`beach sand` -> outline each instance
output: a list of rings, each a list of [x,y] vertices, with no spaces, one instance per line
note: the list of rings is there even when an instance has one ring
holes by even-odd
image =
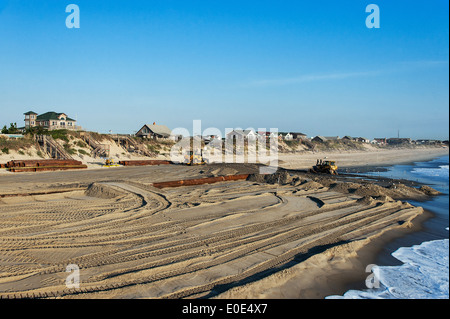
[[[313,153],[309,152],[302,154],[279,154],[279,166],[288,169],[306,169],[311,167],[315,163],[316,159],[322,159],[326,157],[331,160],[335,160],[340,168],[374,166],[384,166],[410,163],[416,161],[424,161],[450,153],[448,147],[440,147],[438,148],[421,148],[377,149],[375,148],[370,151],[322,152]]]
[[[425,193],[406,187],[386,188],[368,183],[346,183],[338,177],[302,175],[294,176],[282,175],[281,185],[247,180],[175,188],[157,189],[151,185],[156,182],[239,174],[258,174],[258,166],[250,164],[215,164],[193,167],[170,165],[37,173],[3,174],[0,181],[0,297],[5,298],[261,298],[322,298],[328,295],[341,294],[347,290],[349,283],[363,281],[366,276],[365,267],[374,260],[377,250],[389,239],[415,230],[428,215],[422,209],[402,201],[400,197],[425,198]],[[66,267],[73,264],[79,266],[81,283],[79,288],[66,288]],[[383,153],[358,155],[360,163],[379,163]],[[419,151],[417,157],[409,152],[395,155],[397,161],[413,161],[426,155]],[[304,168],[298,163],[288,164],[286,168]],[[427,157],[436,156],[428,150]]]

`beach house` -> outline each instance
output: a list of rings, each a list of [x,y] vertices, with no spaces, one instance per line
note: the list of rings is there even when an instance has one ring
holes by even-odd
[[[307,139],[307,135],[303,133],[299,132],[289,132],[291,133],[288,133],[292,135],[292,139],[294,140]]]
[[[315,136],[313,139],[312,137],[312,141],[317,142],[322,142],[322,143],[327,141],[327,138],[326,138],[322,136]]]
[[[156,123],[151,124],[153,125],[145,124],[135,135],[135,136],[143,138],[160,139],[167,139],[171,137],[172,133],[172,132],[167,126],[163,125],[156,125]]]
[[[64,113],[59,113],[51,111],[39,115],[32,111],[24,113],[25,117],[24,122],[25,120],[25,129],[33,127],[42,127],[49,130],[63,129],[72,130],[80,130],[81,128],[76,125],[76,120],[69,117]]]
[[[374,144],[383,145],[387,144],[387,138],[374,138],[372,142]]]
[[[255,140],[257,136],[255,132],[256,131],[254,131],[250,129],[246,130],[236,129],[226,134],[226,139],[243,140]]]

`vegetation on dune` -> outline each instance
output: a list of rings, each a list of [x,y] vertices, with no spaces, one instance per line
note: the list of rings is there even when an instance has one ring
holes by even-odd
[[[25,136],[24,138],[16,139],[7,139],[9,138],[0,137],[0,150],[1,150],[3,154],[8,154],[11,150],[15,151],[19,151],[21,150],[23,152],[27,150],[33,146],[37,146],[35,140],[30,136]]]

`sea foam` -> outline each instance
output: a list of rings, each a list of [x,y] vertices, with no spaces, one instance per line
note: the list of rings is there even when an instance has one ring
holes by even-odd
[[[449,165],[442,165],[438,167],[440,168],[415,168],[410,172],[417,174],[423,175],[426,176],[444,178],[449,178]]]
[[[400,266],[376,266],[372,268],[373,273],[379,282],[379,288],[368,289],[363,291],[351,290],[347,292],[342,296],[330,296],[326,299],[373,299],[377,298],[384,299],[449,299],[449,239],[430,241],[410,247],[404,247],[400,248],[392,254],[396,258],[405,263]]]

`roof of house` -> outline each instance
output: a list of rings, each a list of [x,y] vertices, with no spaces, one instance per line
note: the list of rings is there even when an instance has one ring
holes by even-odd
[[[323,141],[327,141],[327,138],[326,138],[322,136],[316,136],[312,139],[318,139]]]
[[[301,135],[306,136],[308,135],[300,132],[290,132],[290,134],[295,135]]]
[[[39,115],[38,115],[36,119],[39,121],[57,120],[59,120],[59,116],[66,113],[58,113],[51,111],[52,112],[47,112],[43,114]],[[69,121],[75,121],[75,120],[68,117],[66,117],[66,120]]]
[[[172,132],[171,131],[167,126],[163,125],[153,125],[145,124],[141,129],[145,127],[145,126],[154,134],[159,135],[164,137],[168,137],[170,136]]]
[[[243,130],[238,129],[234,130],[228,133],[227,135],[229,134],[236,133],[240,135],[246,136],[250,134],[251,133],[255,134],[256,133],[252,130]]]
[[[411,140],[411,138],[389,138],[386,140],[391,141],[402,141]]]
[[[32,115],[36,115],[38,114],[32,111],[27,111],[29,112],[24,113],[24,115],[29,115],[34,114]]]
[[[326,136],[326,138],[325,136],[326,140],[338,140],[339,138],[339,136]]]

